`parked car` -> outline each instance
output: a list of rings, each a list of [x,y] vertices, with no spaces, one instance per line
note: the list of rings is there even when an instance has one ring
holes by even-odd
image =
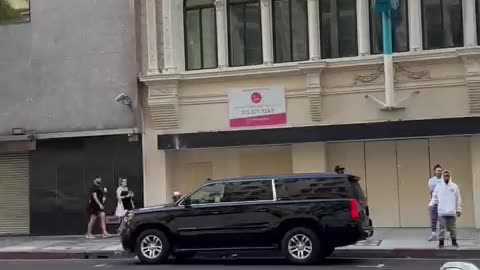
[[[126,228],[121,235],[121,240],[125,250],[136,254],[142,263],[163,263],[172,255],[179,259],[189,258],[199,251],[273,249],[281,250],[290,261],[300,264],[312,264],[330,255],[336,247],[350,245],[367,238],[373,234],[372,222],[369,217],[367,202],[363,192],[358,182],[359,178],[349,175],[323,173],[276,176],[244,177],[220,180],[211,180],[173,204],[146,208],[137,210],[128,215]]]

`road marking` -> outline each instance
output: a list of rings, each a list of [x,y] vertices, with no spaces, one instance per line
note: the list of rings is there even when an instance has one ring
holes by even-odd
[[[377,268],[379,269],[385,267],[385,264],[380,264],[376,265],[361,265],[355,266],[358,268]]]

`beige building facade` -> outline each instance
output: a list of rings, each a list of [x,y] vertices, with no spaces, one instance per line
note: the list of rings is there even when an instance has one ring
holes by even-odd
[[[347,172],[361,177],[364,190],[367,194],[372,217],[377,227],[427,227],[429,194],[427,183],[433,165],[440,164],[453,173],[453,179],[460,187],[464,203],[464,215],[459,220],[459,227],[480,227],[480,89],[480,49],[477,45],[476,16],[468,7],[475,9],[476,1],[463,1],[462,46],[429,50],[424,48],[422,35],[421,0],[409,1],[408,18],[409,51],[394,53],[395,71],[395,92],[398,108],[383,108],[375,100],[385,100],[382,56],[371,53],[368,1],[356,0],[356,18],[357,56],[322,58],[322,30],[318,9],[323,0],[305,0],[308,17],[308,59],[302,61],[275,63],[272,9],[277,0],[257,1],[261,12],[262,40],[262,64],[231,67],[230,25],[227,20],[229,9],[228,1],[212,1],[216,16],[216,46],[217,68],[189,70],[186,62],[188,51],[184,44],[190,42],[186,30],[186,1],[170,0],[145,0],[139,5],[140,37],[143,59],[143,73],[138,77],[142,83],[143,113],[144,193],[146,206],[169,202],[173,190],[186,194],[210,178],[215,179],[238,176],[332,171],[336,165],[344,166]],[[233,99],[228,94],[242,89],[271,88],[284,88],[286,123],[279,125],[233,128],[230,124]]]

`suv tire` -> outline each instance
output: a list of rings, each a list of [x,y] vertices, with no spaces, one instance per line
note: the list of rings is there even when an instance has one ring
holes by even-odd
[[[310,229],[302,227],[298,227],[290,230],[284,235],[281,246],[284,256],[288,258],[290,262],[297,264],[311,264],[318,263],[322,258],[322,249],[319,237],[315,232]]]
[[[159,264],[167,261],[171,252],[171,247],[170,242],[167,236],[162,231],[155,229],[150,229],[141,233],[137,239],[136,247],[137,255],[140,261],[145,264]]]

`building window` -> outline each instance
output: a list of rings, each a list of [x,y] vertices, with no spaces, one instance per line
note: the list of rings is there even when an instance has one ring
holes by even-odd
[[[240,66],[261,64],[263,62],[262,49],[261,13],[259,0],[228,0],[228,14],[229,36],[229,54],[230,66]]]
[[[308,28],[307,5],[307,0],[273,0],[273,17],[274,39],[274,47],[275,63],[307,60],[309,58],[308,47]]]
[[[30,22],[30,0],[0,0],[0,24],[10,24],[23,23]]]
[[[185,0],[185,17],[184,15],[185,23],[186,61],[186,66],[188,70],[193,70],[213,68],[217,67],[217,47],[216,24],[215,8],[213,0]]]
[[[477,43],[480,44],[480,0],[476,0],[476,17],[477,33]]]
[[[320,12],[320,24],[322,55],[323,58],[333,58],[353,56],[358,55],[357,38],[356,5],[356,0],[319,0]]]
[[[392,46],[393,52],[404,52],[409,50],[408,29],[408,8],[407,4],[408,0],[400,0],[398,8],[392,12]],[[378,54],[383,53],[382,28],[382,16],[370,7],[371,43],[371,48],[372,54]],[[372,8],[374,5],[374,0],[371,0],[370,5]]]
[[[422,0],[422,13],[423,35],[423,39],[424,49],[435,49],[455,47],[463,47],[463,27],[462,4],[462,0]]]

